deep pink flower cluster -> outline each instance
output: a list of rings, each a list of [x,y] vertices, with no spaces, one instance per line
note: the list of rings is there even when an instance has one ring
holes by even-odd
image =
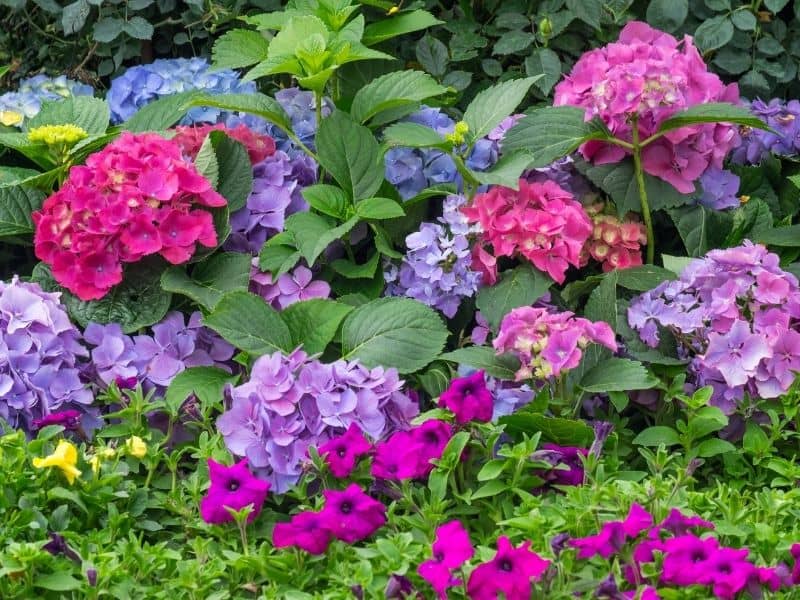
[[[554,378],[578,365],[582,356],[582,350],[590,343],[598,343],[616,352],[617,347],[614,332],[608,324],[602,321],[594,322],[576,316],[571,312],[551,312],[544,308],[528,307],[518,307],[507,314],[502,320],[499,332],[492,344],[498,354],[511,352],[519,358],[521,365],[516,374],[516,381],[533,378],[542,379]]]
[[[497,553],[492,559],[475,567],[470,575],[467,584],[467,595],[472,600],[496,600],[501,593],[506,600],[527,600],[531,597],[531,581],[538,581],[551,563],[530,550],[530,540],[515,547],[507,537],[501,535],[497,541]],[[432,549],[433,558],[419,565],[418,572],[433,588],[440,600],[447,600],[447,591],[450,587],[461,584],[461,580],[454,573],[475,555],[468,533],[459,521],[451,521],[437,528]]]
[[[569,193],[551,181],[530,183],[522,178],[519,182],[519,191],[500,186],[492,187],[488,192],[477,195],[471,205],[461,209],[471,223],[478,223],[482,230],[479,241],[473,251],[473,268],[482,270],[485,282],[491,285],[497,280],[496,259],[502,256],[521,256],[532,262],[535,267],[560,283],[564,282],[567,268],[580,265],[581,249],[592,234],[592,224],[581,204]],[[486,246],[491,246],[491,251]]]
[[[122,280],[122,263],[135,263],[145,256],[158,253],[172,264],[184,263],[191,258],[198,243],[206,247],[214,247],[218,242],[211,213],[202,207],[223,207],[227,202],[197,170],[195,166],[185,160],[178,145],[155,134],[134,134],[125,132],[116,140],[87,159],[86,165],[73,167],[64,185],[44,202],[42,210],[32,214],[36,229],[34,241],[36,256],[50,266],[55,280],[83,300],[99,299]]]
[[[631,219],[619,220],[616,216],[602,213],[603,205],[599,204],[586,209],[593,222],[593,231],[583,248],[581,256],[581,266],[587,265],[590,258],[601,263],[603,271],[607,272],[617,269],[624,269],[642,265],[641,247],[646,244],[646,229],[640,221]]]
[[[356,484],[351,484],[344,490],[327,490],[323,492],[325,503],[321,511],[305,511],[294,515],[289,522],[276,524],[273,533],[273,543],[276,548],[297,547],[313,554],[323,554],[333,539],[337,539],[349,544],[364,540],[386,523],[386,509],[384,505],[370,497]]]
[[[196,158],[206,137],[213,131],[223,131],[231,138],[243,144],[247,151],[252,165],[259,163],[275,153],[276,149],[275,141],[269,135],[260,135],[246,126],[241,124],[233,128],[221,124],[207,125],[179,126],[173,129],[176,133],[172,140],[180,146],[185,156],[192,160]]]
[[[585,53],[578,61],[569,75],[555,87],[555,106],[569,105],[585,108],[587,121],[598,116],[618,139],[632,142],[632,125],[636,122],[639,140],[643,140],[654,134],[665,120],[680,111],[695,105],[716,102],[738,103],[740,99],[737,84],[724,85],[718,76],[709,71],[690,36],[685,36],[681,41],[642,22],[632,21],[624,27],[617,42]],[[646,172],[667,181],[683,194],[694,191],[694,183],[709,166],[721,168],[724,157],[739,143],[738,129],[730,124],[709,123],[688,126],[673,130],[645,147],[642,154],[643,167]],[[600,141],[589,141],[580,148],[583,156],[597,165],[618,162],[629,152],[625,149]]]
[[[649,583],[678,588],[701,586],[708,588],[715,597],[722,600],[735,600],[745,590],[753,597],[760,597],[763,586],[773,591],[792,584],[793,580],[786,566],[770,567],[758,567],[747,559],[749,552],[746,548],[738,549],[722,546],[715,537],[701,537],[691,530],[715,528],[713,524],[698,517],[687,516],[675,509],[660,523],[654,526],[653,516],[638,504],[633,504],[625,520],[603,523],[599,534],[571,540],[570,545],[578,549],[578,558],[590,558],[598,555],[605,558],[620,554],[630,556],[630,560],[623,568],[625,578],[630,585],[637,586],[647,580],[640,568],[642,564],[655,562],[660,556],[661,570],[657,580]]]
[[[242,460],[230,467],[218,463],[212,459],[208,459],[209,476],[211,484],[200,504],[200,512],[204,521],[211,524],[220,524],[234,521],[233,517],[228,509],[238,511],[252,504],[252,509],[247,518],[247,522],[252,522],[261,511],[269,489],[270,483],[257,478],[249,471],[247,458]]]
[[[453,435],[452,425],[440,420],[431,419],[406,431],[399,431],[375,445],[375,455],[371,469],[372,475],[377,478],[391,480],[417,479],[427,477],[434,467],[431,461],[440,458],[447,444]]]
[[[489,422],[492,418],[494,407],[494,399],[486,384],[485,374],[483,370],[479,370],[465,377],[453,379],[447,389],[440,395],[439,406],[447,409],[454,413],[456,422],[462,424],[472,421]]]

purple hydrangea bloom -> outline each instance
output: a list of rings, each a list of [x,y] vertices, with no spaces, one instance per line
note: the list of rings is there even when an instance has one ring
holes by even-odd
[[[0,122],[7,125],[22,126],[24,120],[34,117],[40,110],[43,102],[61,100],[73,96],[91,96],[95,93],[91,86],[67,78],[63,75],[54,78],[40,74],[33,77],[21,80],[17,90],[0,95]]]
[[[0,417],[12,427],[30,433],[35,430],[34,421],[46,419],[52,413],[68,410],[77,410],[86,418],[92,411],[93,396],[80,376],[81,361],[89,354],[81,343],[80,333],[70,321],[59,300],[59,293],[45,293],[37,283],[23,283],[15,276],[11,282],[0,282]]]
[[[241,82],[238,72],[228,69],[210,71],[210,64],[204,58],[159,59],[149,64],[134,66],[112,80],[107,99],[111,110],[112,122],[119,123],[131,118],[139,109],[157,99],[186,91],[199,90],[211,94],[246,93],[256,93],[256,86],[254,82]],[[180,123],[186,125],[197,123],[215,123],[223,119],[225,115],[219,109],[206,107],[195,107],[190,110]]]
[[[419,411],[418,404],[401,390],[403,385],[396,370],[379,367],[369,369],[355,361],[341,360],[328,364],[309,358],[306,353],[299,349],[287,356],[279,352],[260,357],[253,365],[249,381],[226,391],[226,411],[217,419],[217,426],[232,454],[246,458],[260,476],[270,482],[273,490],[282,494],[299,480],[309,446],[318,447],[334,437],[343,433],[354,423],[373,439],[380,439],[394,431],[408,428],[409,422]]]
[[[330,296],[331,288],[327,282],[313,279],[313,272],[303,265],[297,266],[292,272],[283,274],[275,282],[271,273],[261,271],[258,266],[258,258],[254,257],[252,263],[250,285],[250,291],[262,297],[277,310],[281,310],[296,302],[316,298],[326,298]]]
[[[231,233],[224,245],[225,250],[257,254],[268,238],[283,230],[286,216],[307,210],[308,206],[300,193],[304,187],[315,183],[317,176],[316,163],[305,154],[297,154],[292,158],[283,151],[278,151],[253,167],[253,187],[245,206],[231,215]]]
[[[102,388],[113,382],[135,380],[147,392],[154,390],[161,395],[177,374],[190,367],[203,366],[214,366],[230,371],[234,348],[214,332],[202,326],[200,312],[191,313],[187,322],[183,313],[174,311],[169,313],[162,321],[152,326],[152,335],[139,335],[132,337],[124,334],[118,324],[100,325],[92,322],[86,328],[86,340],[92,346],[91,359],[94,381]]]
[[[700,178],[700,184],[703,194],[699,197],[698,202],[705,207],[716,210],[721,210],[738,207],[741,203],[737,194],[739,189],[740,179],[736,174],[728,170],[721,169],[714,167],[709,167]]]
[[[800,150],[800,101],[795,100],[785,101],[776,98],[771,100],[767,103],[760,99],[753,100],[749,106],[751,113],[758,117],[768,125],[773,131],[768,131],[757,129],[746,129],[741,137],[741,144],[732,151],[731,160],[737,164],[759,164],[763,159],[771,154],[783,156],[796,156]]]
[[[710,251],[704,258],[692,260],[676,281],[668,281],[634,299],[628,310],[628,322],[648,346],[655,347],[659,344],[661,328],[671,331],[678,343],[678,356],[690,359],[690,372],[696,385],[713,387],[712,403],[730,415],[745,394],[755,397],[774,398],[785,392],[793,382],[795,372],[800,370],[800,291],[796,277],[780,268],[779,257],[762,246],[747,241],[740,247]]]
[[[529,182],[535,182],[542,183],[546,181],[554,181],[563,189],[571,194],[577,199],[587,202],[592,200],[586,197],[593,193],[588,180],[579,173],[575,167],[573,158],[570,156],[566,156],[545,167],[533,169],[527,172],[524,176]]]
[[[468,234],[473,233],[458,209],[466,200],[459,196],[449,196],[445,201],[443,215],[439,223],[422,223],[419,230],[406,237],[407,252],[399,266],[390,264],[384,275],[387,296],[406,296],[438,309],[449,318],[454,316],[463,298],[472,296],[477,290],[481,279],[481,274],[471,269],[472,262]],[[454,233],[454,229],[464,233]]]

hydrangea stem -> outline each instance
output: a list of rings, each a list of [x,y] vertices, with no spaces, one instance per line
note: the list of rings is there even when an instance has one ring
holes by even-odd
[[[635,117],[632,122],[632,151],[634,163],[635,175],[639,192],[642,215],[646,230],[647,241],[646,260],[647,264],[653,264],[654,260],[655,246],[654,233],[650,208],[645,183],[641,159],[641,152],[642,146],[639,140],[638,123]]]

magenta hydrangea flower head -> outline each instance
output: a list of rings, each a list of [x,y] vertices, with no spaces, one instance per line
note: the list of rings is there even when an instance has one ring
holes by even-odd
[[[637,129],[638,139],[643,140],[655,133],[664,121],[678,112],[695,105],[717,102],[740,103],[737,84],[724,85],[718,76],[709,71],[690,36],[685,36],[681,41],[642,22],[632,21],[623,28],[617,42],[584,53],[567,76],[555,88],[554,104],[576,106],[584,109],[586,121],[596,117],[602,120],[615,136],[629,143],[633,141],[633,126]],[[646,172],[667,181],[682,193],[694,192],[694,183],[709,166],[722,168],[723,159],[739,142],[738,128],[730,124],[710,123],[683,127],[673,130],[645,147],[642,154],[643,167]],[[599,141],[589,141],[579,148],[584,157],[596,164],[619,162],[629,151],[618,146]]]
[[[273,544],[275,548],[297,547],[311,554],[317,555],[322,554],[326,551],[332,538],[332,534],[327,527],[325,518],[318,512],[304,511],[293,516],[289,522],[276,524],[273,530]]]
[[[530,542],[526,541],[515,548],[507,536],[500,536],[497,541],[497,553],[493,559],[476,567],[470,575],[467,587],[468,596],[473,600],[496,600],[501,592],[507,600],[529,600],[531,596],[531,583],[539,580],[550,564],[550,561],[544,559],[530,549]]]
[[[480,224],[481,233],[473,257],[473,269],[481,267],[484,283],[491,285],[497,280],[496,259],[503,256],[520,256],[528,260],[539,270],[546,273],[557,282],[564,283],[568,267],[580,265],[582,248],[593,232],[592,224],[582,205],[569,193],[553,182],[533,183],[520,179],[518,191],[496,185],[487,192],[477,195],[470,206],[461,209],[471,223]],[[486,246],[491,246],[491,254]]]
[[[446,408],[455,414],[456,422],[463,424],[472,421],[487,422],[491,420],[494,406],[494,399],[486,384],[484,371],[481,370],[465,377],[453,379],[448,388],[440,395],[439,406]]]
[[[543,308],[531,307],[519,307],[514,309],[503,318],[498,335],[492,343],[498,354],[508,352],[515,354],[519,358],[521,365],[516,374],[517,381],[533,378],[546,379],[560,376],[563,372],[577,367],[582,357],[582,350],[590,343],[598,343],[616,352],[617,347],[614,332],[607,323],[590,321],[579,317],[568,311],[556,313]]]
[[[628,540],[634,539],[653,525],[653,517],[642,507],[638,504],[634,503],[631,507],[628,515],[624,521],[611,521],[603,524],[599,533],[595,535],[570,540],[569,544],[578,549],[578,558],[590,558],[597,555],[607,558],[618,552]]]
[[[366,494],[357,484],[350,484],[344,491],[326,490],[323,493],[325,497],[325,505],[319,514],[323,527],[331,532],[334,537],[347,543],[354,543],[368,537],[386,523],[386,507]]]
[[[327,442],[319,447],[319,454],[324,457],[334,477],[343,478],[348,477],[355,467],[358,458],[372,451],[372,444],[367,440],[359,426],[352,422],[345,433],[332,438]]]
[[[253,509],[248,516],[248,522],[252,522],[261,511],[270,486],[268,483],[257,478],[249,471],[247,458],[242,460],[230,467],[218,463],[212,459],[208,459],[209,476],[211,483],[207,493],[201,501],[200,510],[203,520],[212,524],[220,524],[233,521],[233,517],[227,509],[229,508],[238,511],[251,504]]]
[[[470,541],[468,533],[459,521],[451,521],[436,528],[434,543],[432,547],[433,558],[420,564],[418,568],[419,575],[429,583],[437,594],[440,600],[447,600],[447,588],[459,584],[459,579],[454,576],[454,571],[459,568],[474,555],[474,550]]]

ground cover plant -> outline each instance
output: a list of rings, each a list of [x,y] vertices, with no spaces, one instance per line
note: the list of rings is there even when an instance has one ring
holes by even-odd
[[[567,599],[800,598],[797,462],[800,353],[800,196],[795,3],[573,1],[452,3],[319,0],[220,3],[0,2],[9,11],[0,21],[47,39],[35,54],[1,36],[0,131],[0,598]]]

